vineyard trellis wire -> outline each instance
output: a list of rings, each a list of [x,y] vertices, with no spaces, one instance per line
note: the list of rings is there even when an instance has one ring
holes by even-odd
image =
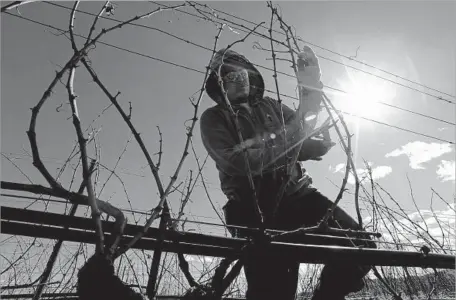
[[[131,121],[131,109],[129,114],[122,109],[117,101],[118,94],[115,95],[111,94],[98,77],[93,68],[88,62],[88,53],[93,50],[89,47],[99,42],[98,38],[110,31],[122,27],[118,25],[114,26],[109,29],[103,29],[99,34],[92,38],[97,20],[101,15],[111,7],[108,1],[95,19],[84,45],[81,49],[77,48],[72,30],[74,17],[76,12],[77,4],[73,6],[72,14],[68,32],[72,40],[74,55],[59,73],[46,91],[36,107],[34,108],[28,133],[34,160],[34,164],[45,178],[50,186],[50,188],[34,185],[26,185],[22,184],[19,190],[36,192],[39,194],[49,194],[62,197],[72,202],[86,205],[92,202],[92,218],[96,220],[97,228],[96,234],[97,238],[93,241],[98,241],[98,251],[103,251],[103,231],[101,224],[100,216],[97,210],[96,204],[100,205],[101,210],[116,218],[117,226],[113,233],[114,237],[115,235],[123,232],[125,226],[123,213],[118,209],[106,203],[94,198],[95,196],[89,191],[93,189],[90,178],[95,168],[95,162],[89,167],[88,156],[84,150],[84,140],[83,133],[78,123],[78,114],[72,84],[72,80],[76,66],[79,62],[83,64],[94,80],[107,96],[111,102],[116,108],[132,131],[135,138],[143,150],[151,170],[154,175],[158,173],[158,169],[148,154],[139,134],[135,129]],[[42,161],[39,153],[36,140],[34,124],[42,104],[47,100],[52,89],[60,78],[68,72],[69,74],[67,83],[69,99],[73,104],[72,108],[74,121],[80,144],[80,149],[81,161],[86,160],[82,164],[85,169],[80,189],[81,193],[85,187],[89,192],[87,197],[79,195],[73,192],[64,190],[47,170]],[[148,228],[156,218],[161,218],[159,229],[159,234],[165,230],[168,221],[164,217],[166,214],[159,215],[161,211],[167,212],[167,197],[172,190],[177,189],[175,186],[183,161],[189,153],[188,150],[191,140],[192,130],[197,120],[197,109],[203,93],[203,88],[197,101],[191,103],[195,109],[192,119],[192,124],[187,133],[188,138],[185,145],[181,162],[179,163],[173,176],[170,182],[165,189],[162,188],[160,192],[160,202],[148,217],[148,221],[141,231],[141,234],[136,234],[126,248],[117,248],[117,245],[121,242],[120,237],[110,241],[111,245],[106,249],[113,252],[118,251],[117,253],[113,253],[114,256],[119,256],[119,260],[124,258],[129,261],[129,259],[125,252],[130,246],[133,246],[135,241],[139,246],[144,239],[143,235],[148,234],[151,228]],[[433,253],[441,250],[445,251],[443,246],[433,242],[432,236],[426,236],[420,233],[421,237],[433,248],[431,253],[427,256],[422,256],[415,258],[421,263],[429,258],[437,258],[448,259],[448,256]],[[369,200],[375,212],[382,217],[378,217],[378,222],[385,222],[385,218],[391,220],[390,212],[383,210],[377,203],[375,199],[375,193],[379,194],[380,186],[376,190],[374,186],[374,192]],[[149,278],[153,278],[155,275],[158,280],[158,267],[153,268],[147,268]],[[22,234],[33,232],[30,227],[26,227],[25,224],[21,224],[23,230],[18,232],[22,232]],[[6,181],[2,183],[2,189],[11,189],[12,185]],[[141,18],[141,15],[119,24],[126,24]],[[348,155],[347,156],[350,161],[351,152],[349,144],[345,146]],[[196,182],[191,176],[186,186],[190,187],[192,182]],[[174,247],[178,253],[184,252],[179,245]],[[155,292],[155,284],[153,284],[152,291],[147,291],[150,296]],[[399,240],[397,233],[391,235],[394,241]],[[155,176],[158,187],[162,186],[160,179]],[[159,11],[154,9],[152,12],[142,15],[144,17]],[[157,266],[161,259],[157,258],[152,261]],[[39,298],[41,294],[35,291],[34,298]],[[147,260],[144,251],[142,253],[147,267]],[[278,13],[270,5],[273,15]],[[215,53],[217,44],[215,43],[212,51]],[[334,109],[328,111],[329,115],[333,112],[338,110]],[[340,134],[340,140],[344,141],[345,137]],[[286,247],[282,249],[289,249],[293,251],[293,247]],[[444,265],[450,268],[454,268],[454,265]],[[49,220],[49,215],[45,215],[44,219]],[[350,170],[347,166],[346,178]],[[202,167],[198,169],[199,175],[202,171]],[[219,35],[224,27],[220,26]],[[350,137],[350,134],[347,130],[346,137]],[[343,186],[340,193],[345,192]],[[413,228],[417,232],[422,229]],[[339,114],[339,120],[344,120]],[[64,236],[58,236],[60,241]],[[41,275],[41,280],[47,276]],[[358,184],[359,188],[364,188],[363,186]],[[299,253],[292,252],[295,256]],[[93,224],[90,224],[90,228],[93,228]],[[400,242],[394,245],[400,246]],[[154,251],[154,255],[160,252]],[[372,254],[373,258],[378,254]],[[390,287],[394,293],[394,287]],[[192,6],[191,2],[186,4]],[[256,32],[254,28],[251,32]],[[15,229],[10,229],[12,233]],[[161,238],[157,236],[159,242]],[[157,246],[153,248],[157,251]],[[174,8],[181,7],[176,5]],[[389,286],[392,284],[384,283]],[[3,224],[9,224],[8,221]],[[331,100],[327,99],[328,103]]]
[[[372,122],[403,131],[444,142],[451,144],[454,144],[454,142],[431,135],[421,133],[413,130],[390,124],[369,118],[364,116],[360,116],[354,113],[347,112],[343,110],[337,110],[344,114],[356,117],[367,121]],[[177,67],[196,72],[204,75],[204,71],[199,70],[180,64],[173,62],[168,61],[149,55],[131,50],[123,47],[116,46],[112,44],[101,41],[98,41],[99,44],[103,45],[143,57],[154,60]],[[379,104],[384,105],[409,113],[434,120],[451,125],[454,124],[453,122],[406,109],[390,104],[382,102],[378,102]],[[41,22],[35,21],[25,17],[12,14],[6,12],[6,14],[20,18],[47,27],[51,28],[60,32],[65,32],[61,29]],[[329,89],[346,94],[348,93],[338,88],[327,86],[325,87]],[[299,99],[295,97],[287,94],[279,94],[282,96],[296,100]],[[291,75],[278,71],[281,75],[291,76]],[[83,38],[87,37],[77,34],[74,35]],[[268,92],[273,92],[270,90],[266,89],[264,90]],[[270,70],[269,68],[266,69]]]

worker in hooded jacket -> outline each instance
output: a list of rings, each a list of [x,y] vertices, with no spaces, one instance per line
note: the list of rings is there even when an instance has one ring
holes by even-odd
[[[317,225],[333,203],[312,186],[312,180],[305,168],[305,160],[320,160],[334,144],[327,139],[305,138],[309,131],[308,117],[319,110],[322,97],[321,73],[318,60],[311,48],[306,46],[298,61],[298,82],[300,86],[300,105],[296,111],[274,99],[264,96],[264,83],[262,75],[248,59],[231,49],[222,49],[215,54],[210,64],[210,74],[205,86],[206,92],[216,104],[203,112],[200,119],[200,130],[203,144],[218,169],[221,188],[228,200],[224,208],[227,225],[237,225],[230,231],[234,236],[243,237],[253,236],[253,231],[245,228],[258,228],[262,224],[268,228],[288,230]],[[298,281],[299,264],[290,258],[263,251],[253,251],[244,260],[244,269],[248,285],[246,296],[248,300],[279,299],[289,300],[294,299]],[[312,300],[343,300],[347,294],[361,290],[364,286],[363,278],[369,271],[371,267],[341,261],[324,265]],[[359,224],[338,206],[327,224],[331,227],[360,230]],[[338,239],[337,245],[375,247],[373,242],[354,242],[349,239]],[[277,210],[275,207],[282,183],[286,187]],[[287,165],[293,162],[292,156],[297,154],[297,160],[287,173]]]

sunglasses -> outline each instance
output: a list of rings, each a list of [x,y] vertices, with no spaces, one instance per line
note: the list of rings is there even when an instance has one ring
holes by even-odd
[[[246,85],[249,83],[249,79],[248,72],[246,69],[244,69],[237,71],[233,71],[226,74],[222,79],[224,83],[234,83],[239,84]]]

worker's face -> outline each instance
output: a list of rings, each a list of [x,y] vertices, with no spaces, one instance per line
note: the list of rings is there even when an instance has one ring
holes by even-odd
[[[244,68],[236,66],[227,66],[225,69],[225,75],[221,78],[224,84],[224,88],[227,94],[228,100],[233,104],[239,103],[246,102],[249,95],[250,88],[248,71]]]

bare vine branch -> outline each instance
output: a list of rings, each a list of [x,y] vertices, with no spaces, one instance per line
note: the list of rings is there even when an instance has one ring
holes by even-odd
[[[184,162],[184,161],[188,154],[188,150],[191,140],[193,134],[193,130],[196,124],[199,105],[204,93],[204,85],[209,75],[209,68],[207,68],[204,78],[202,87],[199,94],[198,100],[192,104],[194,109],[194,113],[190,127],[187,130],[187,138],[184,146],[183,153],[171,179],[165,190],[160,185],[158,176],[157,185],[159,185],[160,199],[159,203],[152,211],[151,215],[144,226],[142,231],[135,236],[126,246],[118,250],[115,257],[123,253],[138,241],[145,233],[162,210],[166,202],[166,199],[172,188],[176,180]],[[93,71],[83,60],[83,62],[93,77],[107,95],[110,95],[106,89],[101,83],[95,75]],[[153,173],[158,175],[157,171],[151,160],[149,155],[143,144],[140,144],[143,149],[144,154],[147,154],[148,162],[152,168]],[[220,35],[223,27],[220,27],[214,43],[214,50],[211,61],[217,46],[218,38]],[[110,100],[114,100],[114,104],[123,117],[125,115],[113,97],[109,96]],[[132,131],[135,130],[134,129],[129,120],[124,118]],[[138,141],[139,143],[139,134],[133,132]]]

